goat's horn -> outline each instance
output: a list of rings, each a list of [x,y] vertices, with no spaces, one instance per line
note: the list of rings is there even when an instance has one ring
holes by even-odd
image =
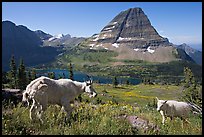
[[[93,83],[93,80],[91,76],[87,75],[88,79],[89,77],[90,84]]]
[[[88,75],[87,76],[90,80],[90,76]]]

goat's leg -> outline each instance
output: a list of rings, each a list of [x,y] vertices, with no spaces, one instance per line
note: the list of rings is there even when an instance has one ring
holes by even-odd
[[[29,100],[26,101],[29,108],[30,105]]]
[[[42,115],[45,110],[46,110],[47,106],[47,98],[45,95],[44,100],[41,100],[41,101],[38,105],[37,111],[37,115],[42,124],[44,123],[42,119]]]
[[[67,104],[64,104],[64,109],[66,112],[66,117],[69,118],[70,118],[70,117],[72,110],[71,106],[68,102]]]
[[[35,108],[36,104],[34,99],[33,98],[33,103],[30,109],[30,119],[33,120],[34,116]]]
[[[72,110],[72,108],[69,101],[65,98],[62,98],[61,100],[62,110],[64,110],[67,114],[67,118],[69,118]]]
[[[162,116],[162,124],[164,125],[165,120],[165,116]]]
[[[165,118],[163,111],[160,111],[160,113],[162,116],[162,123],[164,126]]]
[[[181,117],[180,119],[182,120],[182,127],[183,129],[185,125],[186,126],[191,123],[185,118]]]
[[[72,112],[72,108],[70,104],[71,103],[66,100],[68,99],[62,99],[61,101],[62,109],[66,112],[66,116],[65,120],[66,122],[68,118],[69,120],[70,116],[71,112]]]
[[[41,117],[42,117],[43,109],[42,110],[43,106],[42,105],[38,105],[36,112],[37,110],[37,116],[39,120],[40,120],[42,124],[44,123]]]

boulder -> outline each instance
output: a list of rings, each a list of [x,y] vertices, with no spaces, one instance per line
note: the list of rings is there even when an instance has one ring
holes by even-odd
[[[118,117],[119,118],[126,119],[131,125],[132,127],[137,129],[139,130],[143,130],[146,134],[146,132],[150,131],[156,134],[159,132],[159,128],[156,124],[149,122],[150,121],[144,119],[137,116],[132,115],[128,116],[127,115],[123,115]]]

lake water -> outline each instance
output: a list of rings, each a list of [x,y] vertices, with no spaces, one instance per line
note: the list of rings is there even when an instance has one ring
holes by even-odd
[[[49,69],[47,70],[36,70],[37,75],[38,77],[41,76],[48,76],[49,71],[50,72],[54,72],[55,74],[55,78],[58,79],[59,77],[63,77],[63,72],[65,76],[65,78],[69,78],[69,72],[68,70],[54,69]],[[91,76],[94,82],[96,82],[102,84],[112,84],[113,82],[113,78],[109,77],[97,76]],[[127,79],[128,80],[130,84],[135,85],[139,84],[141,81],[140,79],[132,78],[123,78],[117,77],[118,83],[121,84],[126,84]],[[85,82],[83,81],[88,80],[87,75],[87,74],[80,72],[74,72],[74,80],[76,81]]]

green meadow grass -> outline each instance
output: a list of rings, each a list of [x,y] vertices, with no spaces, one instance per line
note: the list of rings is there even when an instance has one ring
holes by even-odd
[[[94,84],[94,86],[99,95],[95,98],[90,98],[85,94],[82,95],[82,102],[77,105],[72,104],[74,109],[69,120],[65,121],[65,113],[60,111],[60,107],[56,105],[52,105],[45,111],[43,116],[44,124],[40,124],[38,120],[32,122],[29,118],[29,108],[23,107],[20,102],[16,107],[10,105],[8,106],[2,105],[2,134],[5,135],[202,135],[202,118],[197,116],[193,115],[188,119],[190,123],[186,125],[182,128],[182,121],[178,118],[176,118],[172,121],[168,118],[164,127],[161,123],[162,118],[159,112],[157,112],[154,102],[154,98],[156,97],[163,99],[173,99],[178,100],[178,98],[181,93],[182,88],[178,86],[168,85],[142,85],[144,84],[136,85],[119,85],[116,89],[111,85],[104,85]],[[140,129],[139,130],[132,128],[130,124],[126,120],[117,118],[119,116],[124,114],[129,115],[135,115],[147,120],[159,126],[159,131],[157,132],[150,131],[146,132]]]

